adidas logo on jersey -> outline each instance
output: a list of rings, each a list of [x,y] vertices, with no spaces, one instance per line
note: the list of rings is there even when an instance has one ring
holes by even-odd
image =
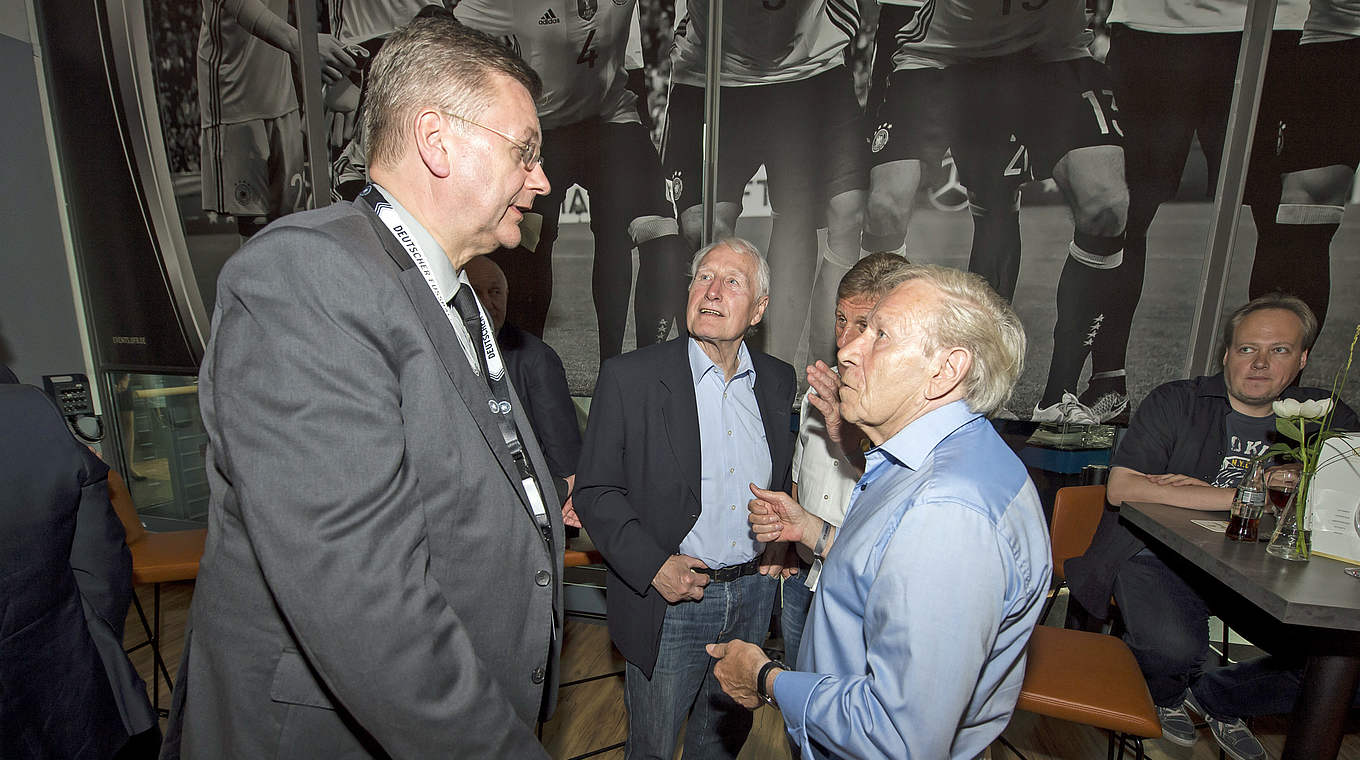
[[[548,9],[540,18],[538,22],[539,25],[548,25],[560,23],[560,19],[556,15],[552,9]]]

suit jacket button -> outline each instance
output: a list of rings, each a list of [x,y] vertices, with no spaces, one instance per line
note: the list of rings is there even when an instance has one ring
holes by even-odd
[[[534,684],[541,684],[544,682],[546,674],[543,668],[539,667],[534,669],[531,674],[531,679]]]
[[[534,577],[538,586],[547,586],[551,581],[551,574],[546,570],[539,570]]]

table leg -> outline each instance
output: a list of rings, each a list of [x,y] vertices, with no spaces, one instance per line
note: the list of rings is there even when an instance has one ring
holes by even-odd
[[[1295,705],[1281,760],[1323,760],[1337,757],[1342,738],[1343,724],[1360,680],[1360,657],[1329,655],[1320,655],[1307,658],[1301,691]]]

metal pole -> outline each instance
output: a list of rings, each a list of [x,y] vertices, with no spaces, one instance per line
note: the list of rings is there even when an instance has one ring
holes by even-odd
[[[307,142],[308,176],[311,187],[309,207],[318,208],[331,203],[329,171],[329,151],[324,121],[322,89],[317,37],[318,33],[316,0],[295,0],[295,11],[301,56],[300,62],[302,91],[299,95],[302,105]]]
[[[709,13],[706,32],[706,79],[703,142],[702,202],[703,214],[703,242],[706,246],[714,240],[715,208],[717,197],[718,157],[718,140],[720,115],[722,35],[723,0],[709,0]]]
[[[1264,76],[1267,63],[1277,0],[1250,0],[1237,67],[1236,81],[1228,121],[1221,169],[1215,194],[1214,221],[1208,237],[1206,257],[1201,278],[1200,297],[1192,324],[1190,345],[1187,357],[1186,376],[1193,377],[1209,373],[1216,358],[1216,337],[1224,304],[1231,257],[1234,247]]]

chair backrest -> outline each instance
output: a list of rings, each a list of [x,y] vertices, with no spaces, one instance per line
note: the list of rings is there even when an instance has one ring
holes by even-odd
[[[111,469],[108,474],[108,485],[111,502],[125,530],[126,536],[126,542],[129,546],[142,539],[146,532],[138,515],[129,490],[124,480],[116,471]]]
[[[1104,485],[1062,487],[1056,493],[1050,529],[1054,580],[1065,580],[1064,561],[1084,554],[1092,541],[1104,510],[1106,489]]]

